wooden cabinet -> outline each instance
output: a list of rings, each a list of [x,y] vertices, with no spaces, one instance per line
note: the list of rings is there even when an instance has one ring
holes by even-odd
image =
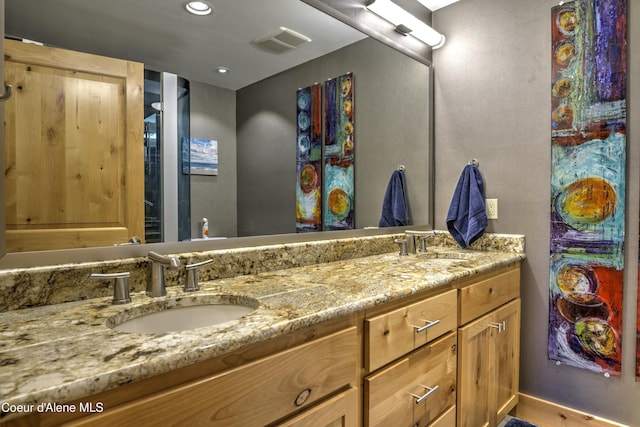
[[[494,427],[517,404],[518,389],[520,329],[519,264],[471,277],[466,277],[446,288],[418,294],[279,336],[267,341],[164,374],[127,384],[75,402],[102,402],[105,412],[97,414],[56,414],[34,413],[5,425],[110,426],[134,423],[139,426],[174,425],[325,427],[482,427]]]
[[[477,427],[484,426],[493,427],[516,406],[518,397],[519,376],[520,314],[519,283],[519,268],[513,268],[491,278],[470,285],[460,290],[461,303],[460,310],[465,319],[472,313],[481,315],[458,328],[458,382],[457,409],[458,427]]]
[[[455,332],[451,332],[444,337],[413,352],[387,367],[365,378],[364,387],[365,398],[364,413],[365,426],[427,426],[445,410],[454,406],[456,401],[456,369],[457,348]]]
[[[268,425],[308,407],[322,399],[349,387],[357,386],[358,358],[358,344],[356,328],[352,327],[237,368],[207,377],[107,410],[101,414],[86,417],[67,425],[72,426],[102,426],[125,425],[133,420],[137,426],[177,425],[241,426],[246,427]],[[356,426],[353,414],[358,411],[352,394],[347,391],[333,400],[328,401],[284,425],[304,425],[303,420],[316,420],[311,425],[333,425]]]
[[[369,427],[378,426],[446,426],[452,416],[450,411],[455,407],[456,399],[457,340],[456,336],[457,318],[457,290],[451,290],[416,301],[412,300],[381,313],[366,318],[364,322],[365,371],[370,373],[363,381],[364,425]]]

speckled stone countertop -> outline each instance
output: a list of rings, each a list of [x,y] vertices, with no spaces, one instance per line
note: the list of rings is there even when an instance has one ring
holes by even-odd
[[[180,287],[170,287],[166,297],[152,299],[139,292],[132,292],[132,304],[112,306],[110,296],[5,312],[0,327],[0,403],[20,404],[59,403],[88,396],[129,382],[146,378],[218,356],[293,331],[359,311],[422,291],[447,286],[453,281],[525,259],[523,236],[520,251],[489,251],[467,250],[443,246],[429,248],[430,253],[400,257],[396,252],[201,282],[201,291],[185,294]],[[221,300],[257,303],[256,311],[237,320],[217,325],[186,331],[156,334],[127,334],[116,332],[108,327],[130,317],[164,308],[217,302]],[[18,413],[2,413],[2,420],[22,415]]]

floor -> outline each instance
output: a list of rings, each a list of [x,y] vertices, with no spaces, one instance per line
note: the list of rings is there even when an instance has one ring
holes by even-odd
[[[504,427],[508,421],[514,418],[508,415],[503,419],[503,421],[496,427]]]

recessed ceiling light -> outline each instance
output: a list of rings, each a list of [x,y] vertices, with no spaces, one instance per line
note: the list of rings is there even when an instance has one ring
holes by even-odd
[[[219,74],[225,74],[230,72],[230,69],[226,67],[217,67],[216,70]]]
[[[213,9],[210,3],[203,1],[190,1],[185,6],[187,11],[195,15],[203,16],[212,13]]]

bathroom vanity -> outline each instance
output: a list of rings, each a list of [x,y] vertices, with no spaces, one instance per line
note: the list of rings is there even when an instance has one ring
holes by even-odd
[[[8,323],[0,333],[5,345],[0,348],[0,400],[16,405],[53,402],[70,405],[63,412],[4,411],[0,425],[159,425],[205,424],[209,425],[374,426],[399,425],[416,426],[493,425],[517,404],[518,376],[520,262],[525,258],[523,237],[518,249],[480,244],[470,252],[448,245],[430,247],[428,253],[400,256],[395,252],[201,282],[201,291],[186,295],[179,287],[170,287],[164,299],[174,305],[193,305],[221,295],[249,298],[260,303],[252,313],[232,321],[198,329],[158,334],[128,334],[116,332],[108,326],[125,317],[122,310],[134,312],[151,304],[143,293],[132,293],[132,304],[113,306],[107,297],[2,313]]]

